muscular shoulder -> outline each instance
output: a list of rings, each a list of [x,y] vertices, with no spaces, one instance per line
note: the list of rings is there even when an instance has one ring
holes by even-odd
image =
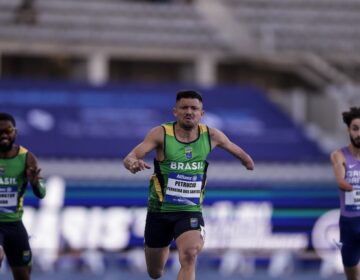
[[[209,132],[210,136],[210,137],[214,138],[212,137],[218,137],[221,133],[221,131],[220,130],[216,128],[208,127]]]
[[[212,147],[220,146],[222,147],[229,143],[229,140],[222,131],[216,128],[209,128],[209,133],[212,144]]]
[[[36,166],[38,165],[38,161],[36,157],[32,152],[28,151],[27,152],[27,158],[26,163],[27,161],[27,166]]]
[[[153,127],[150,131],[149,133],[153,133],[155,134],[162,133],[163,135],[164,130],[163,126],[155,126],[157,127]]]
[[[333,151],[330,156],[331,161],[335,164],[336,163],[343,163],[345,162],[345,158],[341,150],[340,149],[336,149],[338,150]]]
[[[147,140],[152,141],[158,143],[162,143],[164,138],[164,128],[161,126],[156,126],[151,129],[146,137]]]

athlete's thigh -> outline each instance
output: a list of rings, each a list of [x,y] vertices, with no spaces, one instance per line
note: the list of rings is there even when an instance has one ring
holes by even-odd
[[[341,253],[344,267],[349,268],[349,272],[356,270],[356,266],[358,265],[360,258],[360,219],[354,218],[356,219],[352,218],[340,217],[340,240],[342,244]]]
[[[174,228],[174,236],[175,240],[177,240],[179,236],[188,231],[198,231],[203,238],[204,240],[205,236],[205,227],[204,220],[201,212],[182,212],[177,215],[177,219]]]
[[[29,266],[30,268],[32,261],[32,253],[30,247],[28,235],[26,230],[22,222],[15,222],[13,223],[9,223],[6,226],[6,232],[4,235],[4,248],[6,256],[10,266],[16,268],[20,268],[24,267],[24,269],[20,269],[20,271],[26,271]]]
[[[360,257],[360,246],[357,244],[345,243],[342,245],[341,252],[342,260],[344,267],[352,268],[356,267],[359,263]]]
[[[14,277],[14,280],[30,280],[31,268],[31,266],[25,266],[21,267],[11,267],[12,272]]]
[[[148,212],[147,214],[145,227],[144,240],[145,244],[150,248],[163,248],[169,246],[174,237],[173,231],[174,233],[173,223],[171,220],[172,216],[167,213],[156,213]]]
[[[170,246],[168,246],[160,248],[152,248],[148,247],[145,243],[145,257],[148,270],[149,271],[154,270],[156,271],[161,270],[164,268],[168,258],[170,249],[169,250]]]
[[[192,249],[201,250],[204,244],[205,236],[205,230],[204,221],[201,213],[197,212],[189,212],[187,213],[183,213],[179,218],[175,226],[175,238],[177,247],[181,253],[182,250]]]
[[[357,279],[355,280],[359,279],[360,271],[358,264],[357,266],[351,267],[344,267],[344,271],[347,278],[347,279],[351,280],[353,279]]]
[[[203,236],[202,236],[200,231],[195,230],[191,230],[185,232],[179,236],[176,240],[176,245],[180,254],[184,253],[190,250],[193,251],[194,249],[197,253],[201,251],[204,245],[204,241]]]
[[[157,271],[162,270],[166,263],[167,259],[169,255],[169,249],[171,242],[173,239],[173,230],[172,215],[167,213],[156,213],[148,212],[146,219],[144,239],[145,247],[145,255],[147,266],[149,271],[153,270]]]

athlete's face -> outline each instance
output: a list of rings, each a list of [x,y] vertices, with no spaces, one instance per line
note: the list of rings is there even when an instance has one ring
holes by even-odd
[[[12,121],[7,121],[4,120],[0,121],[0,152],[5,152],[10,151],[13,146],[14,143],[16,138],[16,129],[11,122]]]
[[[204,113],[203,108],[202,102],[199,100],[195,98],[183,98],[178,101],[177,102],[175,107],[173,110],[174,116],[176,117],[177,121],[180,126],[181,127],[186,130],[190,130],[198,125],[199,122]]]
[[[360,118],[356,118],[355,120],[354,118],[350,124],[349,129],[349,133],[351,142],[355,147],[360,149]]]

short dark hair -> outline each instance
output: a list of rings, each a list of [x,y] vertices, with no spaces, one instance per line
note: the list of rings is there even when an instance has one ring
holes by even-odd
[[[201,94],[194,90],[184,90],[177,92],[176,101],[177,103],[180,99],[185,98],[193,98],[198,99],[201,103],[203,100]]]
[[[14,127],[16,127],[16,123],[15,119],[11,114],[3,112],[0,112],[0,121],[10,121]]]
[[[349,111],[345,112],[342,113],[344,123],[349,127],[353,119],[359,118],[360,120],[360,107],[351,107]]]

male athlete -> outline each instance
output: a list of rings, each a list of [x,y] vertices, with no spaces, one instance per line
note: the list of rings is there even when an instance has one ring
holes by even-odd
[[[9,114],[0,112],[0,266],[5,254],[11,268],[14,280],[30,280],[32,260],[32,255],[29,243],[27,232],[22,222],[24,193],[28,184],[30,184],[35,195],[40,198],[44,198],[46,191],[43,181],[40,176],[40,171],[35,156],[25,148],[16,144],[15,141],[17,132],[15,119]]]
[[[177,279],[181,280],[195,280],[195,271],[196,259],[204,244],[204,221],[202,215],[202,206],[208,164],[206,160],[209,153],[216,147],[220,147],[235,156],[249,170],[254,170],[254,163],[250,156],[238,146],[232,142],[218,129],[210,128],[199,122],[204,113],[201,95],[195,91],[178,91],[175,107],[173,111],[176,121],[163,124],[150,130],[145,139],[130,152],[124,160],[124,165],[130,172],[135,173],[151,167],[142,160],[150,151],[155,150],[157,155],[154,161],[154,173],[151,177],[148,202],[148,210],[145,229],[145,255],[148,272],[151,278],[156,279],[161,277],[169,254],[170,243],[174,238],[179,254],[179,259],[181,267]]]
[[[340,149],[334,151],[331,155],[331,159],[340,195],[340,232],[341,252],[345,273],[348,280],[358,280],[360,276],[359,264],[360,256],[360,107],[353,107],[347,112],[342,113],[344,123],[347,125],[350,138],[350,144]]]

